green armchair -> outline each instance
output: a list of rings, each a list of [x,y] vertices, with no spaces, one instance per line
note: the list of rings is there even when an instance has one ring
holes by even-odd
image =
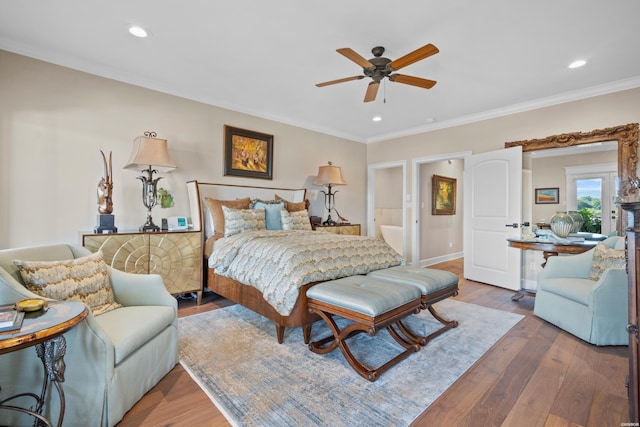
[[[67,346],[65,380],[62,384],[66,398],[64,426],[88,426],[113,427],[134,404],[178,363],[177,302],[166,290],[160,276],[131,274],[109,268],[109,273],[116,301],[124,306],[95,317],[90,311],[88,317],[65,334]],[[11,304],[25,298],[38,297],[26,288],[14,260],[47,261],[69,260],[92,254],[86,248],[70,245],[52,245],[28,248],[0,250],[0,304]],[[39,394],[42,385],[43,369],[34,349],[30,347],[0,356],[0,399],[24,392]],[[44,414],[48,419],[57,420],[60,409],[56,390],[49,390]],[[28,421],[24,415],[9,411],[0,411],[0,419],[3,425],[27,425]]]
[[[628,277],[625,268],[605,268],[598,281],[590,280],[590,274],[595,248],[580,254],[549,257],[545,266],[538,276],[537,282],[538,287],[535,299],[534,314],[583,340],[596,345],[628,345],[628,334],[625,329],[628,322]],[[610,237],[601,242],[610,248],[625,250],[625,237]]]

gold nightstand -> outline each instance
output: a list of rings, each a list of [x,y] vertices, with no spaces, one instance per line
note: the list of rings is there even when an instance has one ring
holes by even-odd
[[[361,228],[360,224],[337,224],[335,225],[314,225],[312,230],[329,232],[337,234],[350,235],[361,235]]]

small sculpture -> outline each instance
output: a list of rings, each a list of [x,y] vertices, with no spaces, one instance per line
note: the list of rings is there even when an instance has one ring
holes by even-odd
[[[112,152],[110,152],[109,161],[107,165],[106,157],[103,151],[100,149],[104,164],[104,177],[102,177],[98,184],[97,190],[98,206],[99,204],[98,212],[101,214],[111,214],[113,210],[112,191],[113,187],[112,174]]]

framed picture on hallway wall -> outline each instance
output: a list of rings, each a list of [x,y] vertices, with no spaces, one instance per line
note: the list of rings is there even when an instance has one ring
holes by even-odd
[[[454,215],[456,212],[456,179],[437,175],[433,175],[432,180],[432,215]]]
[[[535,188],[535,204],[559,204],[559,188]]]
[[[224,129],[225,135],[224,166],[224,174],[227,175],[265,179],[272,179],[273,175],[272,164],[273,166],[273,135],[270,135],[248,130],[233,127],[225,125]]]

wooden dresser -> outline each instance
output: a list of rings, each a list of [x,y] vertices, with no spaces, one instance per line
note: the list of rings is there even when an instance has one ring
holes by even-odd
[[[629,281],[629,322],[626,329],[629,333],[629,366],[628,389],[630,412],[630,425],[640,422],[640,416],[639,412],[640,408],[640,379],[639,358],[640,350],[638,336],[638,316],[640,304],[640,293],[638,279],[640,276],[640,203],[622,203],[620,205],[624,211],[629,213],[630,217],[628,222],[627,235],[627,269]]]
[[[107,264],[116,269],[127,272],[141,274],[158,274],[162,276],[167,291],[174,295],[186,293],[196,292],[198,304],[200,304],[202,295],[202,278],[201,235],[199,231],[178,231],[164,232],[121,232],[110,234],[82,234],[82,245],[93,252],[102,251]]]

